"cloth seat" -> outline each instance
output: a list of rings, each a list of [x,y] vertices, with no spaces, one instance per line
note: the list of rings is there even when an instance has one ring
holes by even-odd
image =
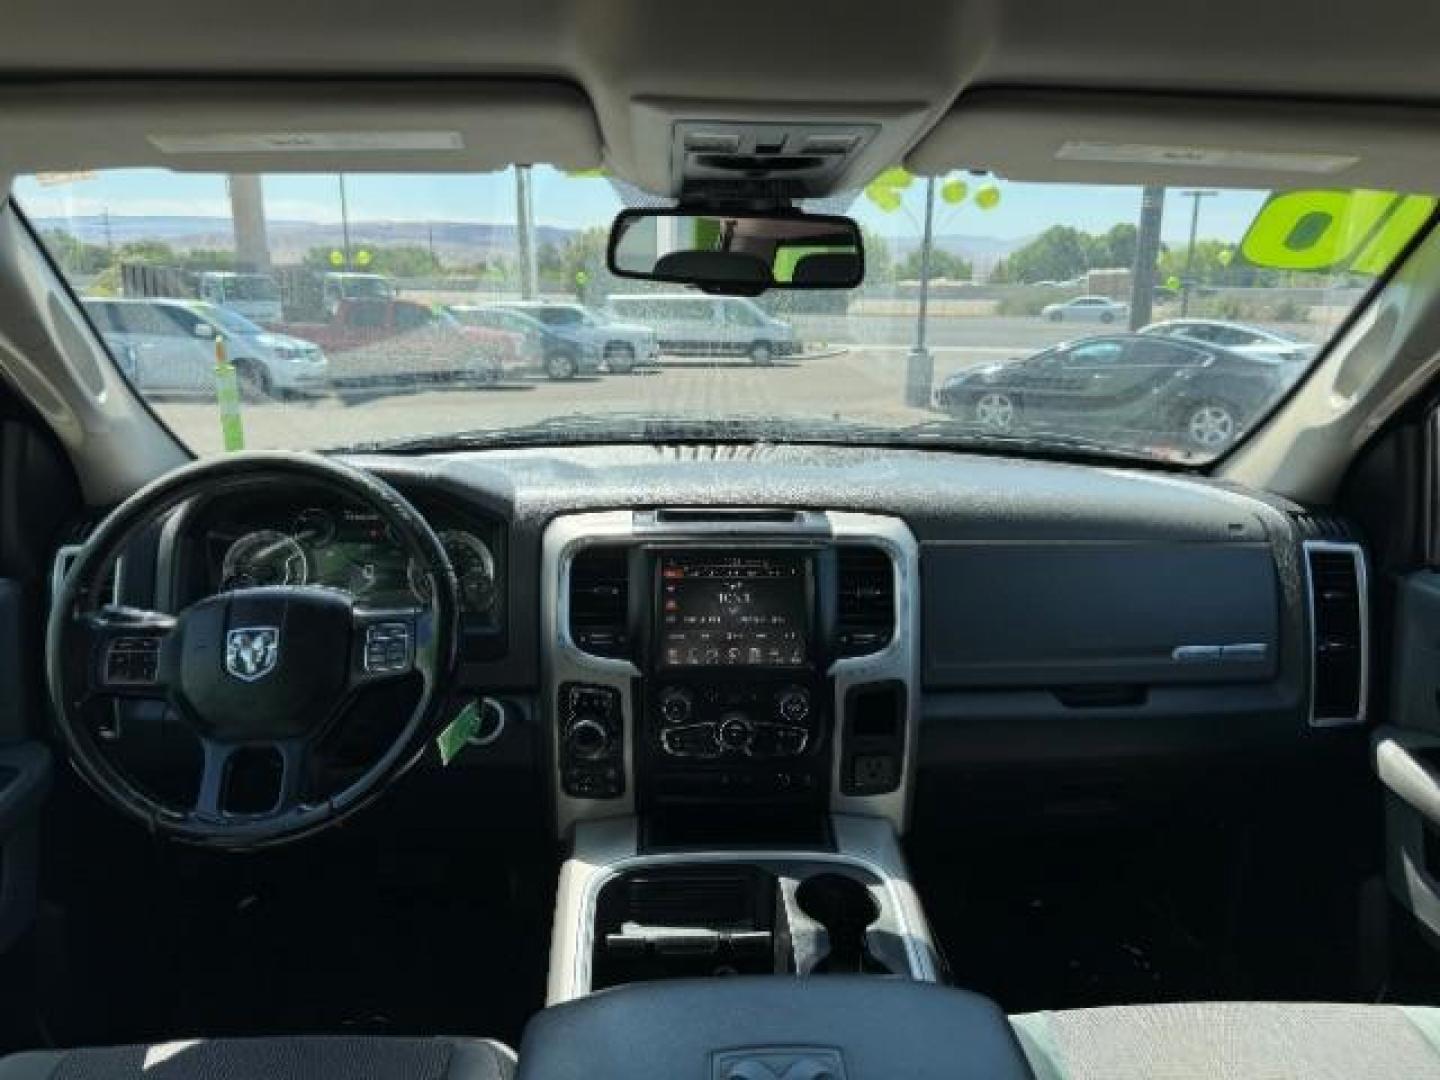
[[[1329,1080],[1440,1080],[1440,1009],[1339,1004],[1187,1003],[1057,1011],[1013,1016],[1010,1021],[1038,1080]]]
[[[514,1076],[515,1056],[505,1045],[488,1040],[345,1037],[274,1038],[193,1040],[144,1045],[19,1053],[0,1060],[0,1080],[509,1080]]]

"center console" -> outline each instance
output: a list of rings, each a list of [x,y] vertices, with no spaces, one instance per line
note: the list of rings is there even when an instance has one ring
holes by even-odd
[[[937,982],[941,966],[895,838],[906,826],[914,766],[918,664],[918,549],[907,527],[898,519],[845,512],[684,509],[573,515],[554,520],[543,539],[545,673],[558,831],[572,846],[561,875],[551,953],[550,1003],[625,984],[710,975],[886,975]]]

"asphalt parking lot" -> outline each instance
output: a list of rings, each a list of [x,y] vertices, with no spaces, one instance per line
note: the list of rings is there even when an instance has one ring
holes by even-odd
[[[538,375],[523,375],[490,387],[355,387],[318,400],[246,402],[241,406],[246,449],[322,448],[417,434],[516,426],[570,414],[589,416],[608,412],[725,417],[742,414],[795,415],[900,424],[918,423],[940,414],[904,405],[906,349],[844,346],[758,368],[746,360],[665,359],[659,367],[624,376],[600,375],[554,383]],[[213,399],[152,397],[152,407],[188,446],[200,453],[220,452],[222,445],[218,409]],[[936,386],[951,370],[997,358],[987,351],[940,349],[935,354]]]

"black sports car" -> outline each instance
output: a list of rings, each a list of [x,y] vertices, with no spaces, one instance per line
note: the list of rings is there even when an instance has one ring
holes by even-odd
[[[1020,430],[1093,431],[1177,438],[1190,447],[1213,452],[1227,445],[1284,390],[1295,373],[1207,343],[1134,334],[1118,334],[1092,337],[1051,347],[1031,356],[971,368],[952,374],[935,394],[936,406],[985,430],[1004,433]]]

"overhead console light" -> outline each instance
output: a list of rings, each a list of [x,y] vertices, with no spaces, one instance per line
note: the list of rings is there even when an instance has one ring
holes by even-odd
[[[199,154],[272,153],[400,152],[457,151],[465,148],[461,132],[450,130],[403,130],[399,131],[344,131],[310,132],[287,131],[198,134],[149,134],[148,141],[161,152],[174,155]]]
[[[1338,173],[1358,163],[1359,156],[1326,153],[1259,151],[1230,148],[1071,140],[1064,143],[1055,154],[1057,160],[1216,169],[1263,170],[1325,175]]]

